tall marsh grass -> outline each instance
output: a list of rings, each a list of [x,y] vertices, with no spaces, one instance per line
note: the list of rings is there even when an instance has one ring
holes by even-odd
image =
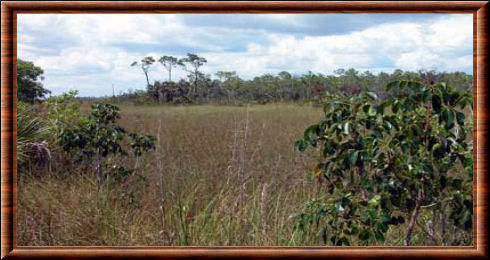
[[[316,162],[293,150],[292,144],[302,133],[304,126],[312,123],[321,116],[321,110],[309,107],[275,104],[276,105],[235,107],[217,106],[189,106],[183,107],[163,106],[145,107],[123,106],[120,124],[130,131],[143,131],[157,135],[157,150],[140,158],[138,163],[134,158],[120,162],[128,166],[135,167],[144,178],[129,178],[121,182],[110,182],[105,185],[98,184],[92,171],[82,165],[69,165],[58,164],[35,174],[40,168],[19,170],[18,197],[18,245],[196,245],[204,246],[221,245],[288,245],[303,242],[311,244],[321,244],[321,240],[295,241],[293,236],[294,220],[290,216],[303,208],[303,203],[316,193],[316,181],[304,174]],[[121,158],[111,158],[115,161]]]
[[[302,153],[293,151],[293,142],[301,137],[305,127],[317,121],[322,115],[321,108],[283,104],[270,104],[238,107],[205,105],[199,106],[121,106],[122,115],[118,123],[129,131],[152,133],[157,137],[156,150],[138,159],[112,157],[112,161],[137,170],[144,177],[132,176],[122,181],[112,181],[101,185],[96,180],[94,171],[89,166],[73,164],[57,156],[46,164],[33,167],[20,167],[18,174],[17,244],[37,246],[49,245],[152,246],[297,246],[324,245],[320,228],[312,228],[302,231],[295,229],[295,214],[301,211],[308,199],[325,198],[327,193],[321,182],[310,172],[317,162],[317,155],[309,151]],[[383,245],[403,245],[406,224],[390,228],[387,238]],[[26,130],[20,129],[18,140],[23,144],[21,136],[35,136],[38,141],[44,130],[37,123],[21,118],[31,123],[22,125]],[[412,245],[431,245],[431,237],[419,224],[414,232]],[[449,244],[464,244],[472,239],[471,233],[459,233],[448,229],[454,239]],[[421,214],[424,219],[431,215],[430,209],[425,209]]]

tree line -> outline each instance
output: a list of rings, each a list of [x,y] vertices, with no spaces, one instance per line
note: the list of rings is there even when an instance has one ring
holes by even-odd
[[[407,71],[397,69],[390,73],[382,72],[375,74],[369,71],[360,71],[352,68],[335,70],[333,74],[317,73],[311,71],[299,75],[284,71],[274,74],[268,73],[249,79],[241,78],[236,71],[219,71],[213,74],[206,74],[201,70],[207,63],[206,58],[189,52],[184,58],[163,55],[160,59],[148,56],[129,64],[143,71],[146,89],[134,91],[130,90],[113,97],[114,101],[131,102],[138,104],[165,103],[177,104],[194,103],[198,104],[205,103],[240,104],[244,103],[295,102],[307,101],[317,99],[327,93],[339,95],[351,95],[367,91],[376,93],[382,101],[395,95],[396,91],[386,91],[385,87],[389,82],[404,80],[420,81],[428,84],[435,82],[445,82],[459,90],[472,90],[473,76],[462,72],[442,72],[431,70]],[[50,92],[42,86],[43,70],[31,62],[18,59],[18,98],[22,101],[33,102],[41,100]],[[160,80],[150,81],[150,72],[151,67],[158,67],[162,71]],[[188,73],[186,78],[174,80],[171,75],[178,68]]]
[[[402,80],[411,80],[429,83],[434,82],[446,82],[460,90],[471,90],[473,77],[463,72],[438,72],[434,70],[405,71],[398,69],[391,73],[381,72],[376,75],[369,71],[362,72],[352,68],[335,70],[333,75],[310,72],[299,75],[284,71],[275,74],[267,73],[247,80],[240,77],[236,71],[218,71],[212,75],[203,73],[200,69],[208,63],[205,58],[195,54],[189,53],[183,58],[165,55],[157,59],[151,56],[146,56],[139,61],[135,61],[130,65],[140,67],[145,77],[147,90],[122,94],[121,98],[125,97],[130,99],[136,96],[141,99],[148,98],[147,102],[168,103],[226,103],[231,104],[245,102],[256,102],[260,103],[277,102],[291,102],[309,100],[318,98],[324,93],[351,95],[366,91],[374,92],[383,100],[392,96],[395,93],[387,93],[384,88],[390,82]],[[150,67],[159,65],[167,76],[150,83],[149,77]],[[187,77],[176,82],[172,81],[172,71],[179,68],[188,73]]]

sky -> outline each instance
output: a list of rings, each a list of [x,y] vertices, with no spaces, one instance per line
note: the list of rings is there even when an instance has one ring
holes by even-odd
[[[55,95],[72,90],[78,90],[80,96],[97,96],[112,95],[112,85],[117,93],[146,88],[146,81],[140,68],[129,66],[133,62],[149,55],[158,58],[164,55],[183,57],[188,53],[194,53],[207,59],[208,63],[203,66],[202,71],[213,76],[218,71],[235,71],[241,78],[248,79],[268,73],[287,71],[297,76],[309,72],[331,74],[338,68],[354,68],[361,71],[369,70],[374,73],[391,72],[396,69],[408,70],[431,69],[450,72],[460,71],[473,74],[473,14],[17,14],[17,58],[33,62],[44,69],[43,85]],[[161,65],[157,64],[150,69],[150,80],[166,80],[168,75]],[[172,80],[184,78],[187,73],[180,69],[173,69]]]

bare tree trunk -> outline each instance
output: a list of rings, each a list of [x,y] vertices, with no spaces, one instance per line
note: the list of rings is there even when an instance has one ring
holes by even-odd
[[[444,246],[446,245],[446,241],[447,242],[445,238],[446,238],[445,233],[446,235],[446,217],[444,212],[444,208],[442,206],[440,212],[441,230],[442,241],[441,245]]]
[[[145,75],[147,83],[147,87],[150,86],[148,74],[149,73],[145,72]]]
[[[413,228],[414,230],[415,223],[419,213],[420,205],[422,201],[423,195],[423,188],[421,187],[418,192],[418,194],[415,209],[413,210],[407,231],[407,233],[405,239],[405,246],[410,246],[411,239]]]
[[[197,88],[198,76],[198,72],[196,69],[194,73],[195,74],[194,85],[194,94],[198,93],[197,92]]]

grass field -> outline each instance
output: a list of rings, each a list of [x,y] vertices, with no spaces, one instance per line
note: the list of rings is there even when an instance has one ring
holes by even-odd
[[[321,109],[294,105],[276,104],[268,105],[235,107],[219,106],[166,106],[144,107],[122,106],[122,117],[119,123],[128,130],[148,132],[157,136],[157,150],[144,156],[137,162],[134,158],[123,163],[136,168],[146,179],[133,178],[122,183],[110,183],[102,187],[96,183],[92,172],[82,167],[64,168],[62,163],[50,165],[50,171],[35,174],[36,169],[30,169],[34,174],[19,171],[18,212],[18,245],[289,245],[299,242],[292,237],[295,222],[289,217],[300,210],[305,202],[316,194],[317,184],[306,172],[311,168],[315,160],[293,150],[293,142],[301,136],[305,127],[321,118]],[[320,240],[307,242],[321,244]],[[67,173],[59,175],[61,168]]]
[[[87,166],[73,164],[60,158],[53,158],[50,163],[39,168],[20,168],[18,174],[17,245],[111,245],[128,246],[132,245],[221,246],[291,246],[324,245],[320,228],[310,228],[304,233],[294,229],[295,220],[294,215],[301,211],[306,201],[327,195],[325,188],[311,172],[318,159],[312,148],[302,153],[293,150],[293,142],[302,137],[304,128],[322,118],[322,109],[290,104],[270,104],[240,107],[208,105],[196,106],[142,106],[122,105],[119,124],[130,131],[151,133],[157,137],[156,151],[149,153],[138,159],[132,157],[112,158],[113,162],[137,169],[135,175],[122,181],[112,181],[102,185],[96,181],[94,170]],[[390,228],[385,242],[376,245],[402,245],[407,223]],[[431,241],[423,229],[417,226],[412,239],[412,245],[430,245]],[[471,240],[471,233],[459,233],[448,228],[457,244]],[[420,214],[423,219],[430,218],[431,210],[427,209]]]

